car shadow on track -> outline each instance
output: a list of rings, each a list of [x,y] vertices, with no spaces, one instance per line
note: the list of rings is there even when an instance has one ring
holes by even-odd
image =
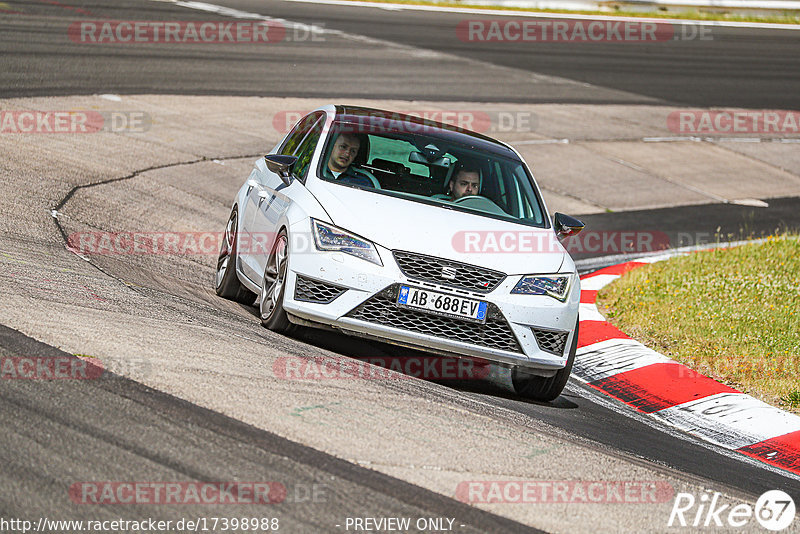
[[[549,403],[531,400],[514,393],[507,372],[483,361],[448,357],[378,341],[351,336],[334,331],[309,328],[303,328],[291,336],[297,341],[365,363],[359,369],[359,375],[366,379],[404,379],[410,377],[422,379],[464,393],[490,397],[550,409],[575,409],[580,407],[570,399],[575,394],[565,391],[555,400]],[[256,307],[244,306],[254,317],[258,316]]]

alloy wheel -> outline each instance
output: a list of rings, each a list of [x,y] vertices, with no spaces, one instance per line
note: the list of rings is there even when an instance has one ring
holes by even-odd
[[[218,258],[216,276],[216,287],[220,288],[222,284],[229,265],[232,251],[234,246],[237,217],[235,210],[231,215],[225,229],[224,237]]]
[[[281,298],[285,280],[286,272],[288,243],[285,235],[280,235],[277,240],[274,253],[271,257],[266,267],[260,298],[260,314],[262,321],[268,320],[278,305]]]

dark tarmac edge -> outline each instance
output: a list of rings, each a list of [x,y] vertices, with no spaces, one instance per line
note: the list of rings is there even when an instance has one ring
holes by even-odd
[[[758,207],[739,205],[731,203],[714,203],[653,209],[578,215],[579,219],[586,223],[586,231],[607,233],[620,232],[652,232],[654,243],[668,247],[627,252],[605,251],[599,253],[587,250],[570,250],[581,275],[601,268],[650,255],[654,255],[685,247],[698,247],[757,239],[788,233],[800,233],[800,197],[783,197],[765,199],[769,207]]]
[[[351,483],[368,492],[374,502],[378,496],[384,496],[414,509],[419,513],[433,517],[455,517],[455,529],[461,524],[483,532],[544,532],[509,519],[486,512],[440,494],[332,456],[208,409],[204,408],[104,370],[102,380],[15,380],[15,386],[32,389],[41,388],[43,382],[70,382],[69,387],[84,388],[87,398],[100,391],[109,393],[133,407],[123,413],[119,412],[114,417],[130,419],[128,427],[124,421],[119,421],[118,428],[135,428],[141,421],[136,417],[138,411],[143,409],[172,423],[174,433],[196,434],[198,429],[212,432],[216,436],[230,441],[230,446],[260,449],[272,456],[284,458],[311,470],[322,471],[323,475]],[[0,356],[30,356],[56,358],[77,358],[72,355],[28,336],[16,330],[0,324]],[[0,446],[7,451],[14,450],[13,433],[4,433],[0,440]],[[85,411],[87,418],[91,418],[91,411],[85,406],[76,406],[66,402],[61,406],[68,407],[71,413]],[[15,410],[14,402],[2,402],[0,410]],[[49,395],[59,395],[61,388],[52,388]],[[372,513],[379,517],[382,511],[376,508]],[[46,411],[28,407],[32,410],[46,415]],[[110,429],[108,433],[113,434],[116,429]],[[140,445],[147,450],[147,443]],[[48,402],[55,400],[49,396]]]

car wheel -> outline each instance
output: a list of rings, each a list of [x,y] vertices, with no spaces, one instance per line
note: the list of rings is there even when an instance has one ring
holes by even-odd
[[[534,400],[544,402],[549,402],[556,399],[562,392],[569,378],[576,354],[579,325],[579,321],[576,323],[575,330],[566,365],[551,377],[544,377],[532,375],[517,367],[513,370],[511,375],[513,387],[516,393],[521,396]]]
[[[241,284],[236,274],[237,244],[237,229],[238,211],[234,208],[227,223],[217,263],[215,278],[215,287],[217,295],[243,303],[252,304],[255,299],[256,295]]]
[[[259,307],[261,323],[265,327],[275,332],[289,334],[298,328],[290,322],[283,306],[286,281],[286,274],[289,256],[288,238],[285,231],[281,231],[277,238],[271,254],[268,260],[261,286],[261,292],[259,296]]]

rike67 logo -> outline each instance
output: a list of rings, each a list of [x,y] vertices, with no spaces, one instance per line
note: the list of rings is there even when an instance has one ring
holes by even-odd
[[[720,493],[704,493],[698,498],[689,493],[677,493],[667,525],[669,527],[693,527],[694,529],[706,527],[724,527],[743,528],[749,531],[754,531],[753,518],[765,529],[777,532],[785,529],[791,525],[795,518],[796,508],[792,497],[780,490],[772,490],[766,492],[759,497],[754,508],[748,503],[733,504],[724,502]]]

